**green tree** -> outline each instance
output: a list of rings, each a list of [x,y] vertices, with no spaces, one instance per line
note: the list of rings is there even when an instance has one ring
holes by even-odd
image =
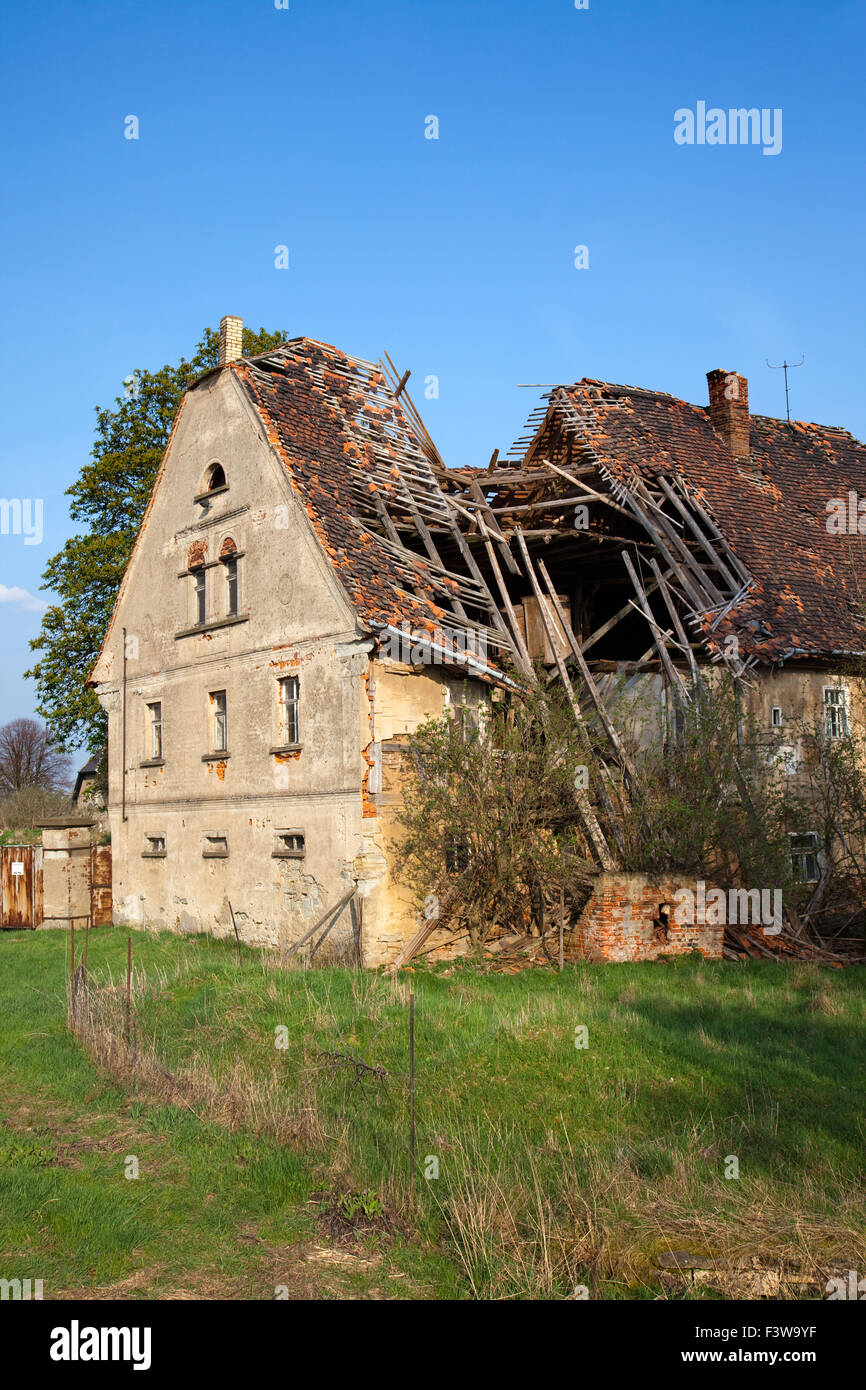
[[[207,327],[192,357],[152,372],[139,370],[124,382],[124,395],[116,398],[113,408],[97,408],[96,438],[90,459],[68,491],[72,521],[84,524],[82,532],[71,537],[45,567],[42,586],[59,594],[60,602],[46,609],[40,633],[30,646],[40,656],[28,673],[36,682],[39,710],[60,747],[85,743],[93,753],[105,745],[107,722],[95,696],[84,684],[96,659],[181,398],[198,376],[218,365],[219,334]],[[286,340],[286,333],[243,330],[243,355],[252,356],[269,350]]]

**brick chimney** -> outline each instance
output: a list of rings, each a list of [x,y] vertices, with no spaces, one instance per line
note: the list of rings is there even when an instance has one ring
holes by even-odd
[[[219,363],[220,367],[243,356],[242,342],[243,320],[235,316],[224,316],[220,322]]]
[[[707,373],[709,392],[709,416],[716,434],[723,440],[734,460],[748,460],[750,453],[750,434],[747,378],[738,374],[720,369],[716,369]]]

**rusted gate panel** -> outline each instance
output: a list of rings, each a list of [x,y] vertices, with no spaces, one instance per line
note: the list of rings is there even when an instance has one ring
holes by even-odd
[[[94,845],[91,850],[91,921],[93,926],[111,924],[112,920],[112,861],[110,845]]]
[[[35,872],[34,851],[32,846],[0,846],[0,928],[33,928],[36,924],[35,905],[36,894],[34,879]]]

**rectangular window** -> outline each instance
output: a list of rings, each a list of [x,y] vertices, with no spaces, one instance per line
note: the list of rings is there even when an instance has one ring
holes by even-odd
[[[285,746],[298,744],[300,740],[299,733],[299,677],[291,676],[280,679],[279,684],[280,708],[280,743]]]
[[[227,702],[225,689],[219,691],[211,692],[210,697],[212,705],[212,744],[214,752],[226,752],[228,747],[227,738]]]
[[[275,833],[273,857],[303,858],[305,854],[305,835],[303,831],[297,830],[277,830]]]
[[[165,857],[166,851],[166,839],[165,835],[157,834],[147,834],[145,837],[145,848],[143,852],[143,857]]]
[[[792,865],[795,877],[802,882],[816,882],[820,877],[820,868],[818,856],[818,833],[813,831],[790,835]]]
[[[206,575],[204,569],[200,569],[195,572],[194,583],[194,625],[203,625],[206,620]]]
[[[224,561],[226,590],[226,614],[231,617],[238,614],[238,561],[234,557]]]
[[[202,838],[202,856],[212,858],[228,856],[228,838],[226,833],[220,832],[206,832]]]
[[[782,727],[782,711],[780,707],[773,707],[771,711],[771,724],[775,727]]]
[[[849,720],[848,716],[849,700],[849,691],[847,687],[841,686],[823,688],[824,727],[826,736],[832,739],[849,736]]]
[[[481,732],[481,716],[479,707],[475,706],[459,705],[454,707],[454,717],[460,731],[460,735],[462,743],[471,743]]]
[[[161,760],[163,756],[162,713],[162,707],[161,702],[154,702],[147,705],[149,721],[149,743],[150,749],[149,756],[151,760]]]

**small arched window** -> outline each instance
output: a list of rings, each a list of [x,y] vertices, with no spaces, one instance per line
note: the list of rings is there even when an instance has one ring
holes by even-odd
[[[207,473],[205,491],[212,492],[227,486],[226,474],[223,467],[220,463],[216,462],[210,465]]]

